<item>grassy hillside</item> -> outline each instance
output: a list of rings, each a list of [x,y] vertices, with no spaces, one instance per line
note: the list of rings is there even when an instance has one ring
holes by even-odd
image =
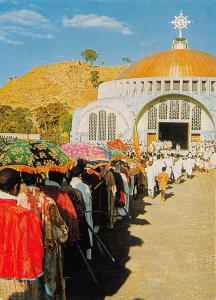
[[[97,89],[93,87],[90,78],[90,71],[99,71],[99,76],[101,81],[107,81],[116,79],[120,73],[124,70],[126,66],[91,66],[85,63],[76,61],[69,61],[67,62],[63,62],[35,67],[31,71],[20,77],[9,80],[0,90],[0,105],[9,105],[13,107],[27,107],[32,110],[41,106],[46,105],[49,103],[56,102],[67,103],[72,111],[78,106],[84,106],[97,98]]]

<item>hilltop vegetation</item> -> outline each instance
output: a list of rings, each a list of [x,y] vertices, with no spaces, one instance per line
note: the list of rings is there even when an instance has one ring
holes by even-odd
[[[97,99],[97,89],[98,83],[116,79],[126,66],[95,66],[79,61],[64,62],[36,67],[29,72],[22,76],[11,79],[0,90],[0,106],[3,107],[3,112],[0,116],[1,132],[8,132],[9,128],[13,132],[24,132],[26,128],[24,124],[26,118],[23,109],[28,113],[28,131],[33,132],[39,132],[43,138],[60,142],[68,141],[68,128],[70,128],[71,120],[73,112],[76,107],[82,107]],[[23,118],[17,116],[18,122],[13,122],[13,126],[6,126],[4,119],[9,117],[10,123],[18,111],[17,108],[22,108],[22,114]],[[10,111],[9,115],[4,114]],[[6,110],[4,106],[8,106]]]
[[[31,110],[33,110],[41,106],[56,102],[67,104],[72,111],[78,106],[84,106],[90,102],[96,100],[97,96],[97,89],[92,85],[91,78],[92,71],[97,71],[101,82],[107,81],[116,79],[125,66],[115,66],[111,67],[105,66],[92,66],[82,62],[72,61],[70,62],[64,62],[36,67],[24,75],[10,80],[0,90],[0,104],[9,105],[13,107],[26,107]]]

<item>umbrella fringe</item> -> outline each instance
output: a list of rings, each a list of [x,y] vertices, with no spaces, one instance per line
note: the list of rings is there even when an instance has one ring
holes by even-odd
[[[34,168],[29,166],[21,165],[4,165],[6,166],[1,166],[0,169],[0,171],[6,168],[10,168],[16,170],[16,171],[21,172],[34,173]]]
[[[75,165],[75,161],[71,160],[63,166],[52,165],[40,166],[34,167],[23,165],[8,165],[2,166],[0,167],[0,171],[6,168],[11,168],[15,170],[20,172],[35,173],[46,173],[50,171],[54,171],[62,173],[64,173],[69,169]]]

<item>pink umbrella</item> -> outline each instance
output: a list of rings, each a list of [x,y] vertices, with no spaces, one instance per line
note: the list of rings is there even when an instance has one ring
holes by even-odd
[[[62,151],[70,157],[73,158],[82,158],[91,161],[102,160],[107,161],[108,159],[106,155],[95,145],[81,142],[71,142],[73,143],[68,143],[63,145],[60,147]]]

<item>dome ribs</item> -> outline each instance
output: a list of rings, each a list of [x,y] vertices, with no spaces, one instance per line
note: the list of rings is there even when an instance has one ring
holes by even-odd
[[[149,77],[209,77],[216,77],[216,57],[207,53],[193,50],[183,49],[176,49],[174,50],[170,50],[158,52],[146,57],[145,57],[133,65],[129,67],[121,73],[118,79],[142,78]]]

